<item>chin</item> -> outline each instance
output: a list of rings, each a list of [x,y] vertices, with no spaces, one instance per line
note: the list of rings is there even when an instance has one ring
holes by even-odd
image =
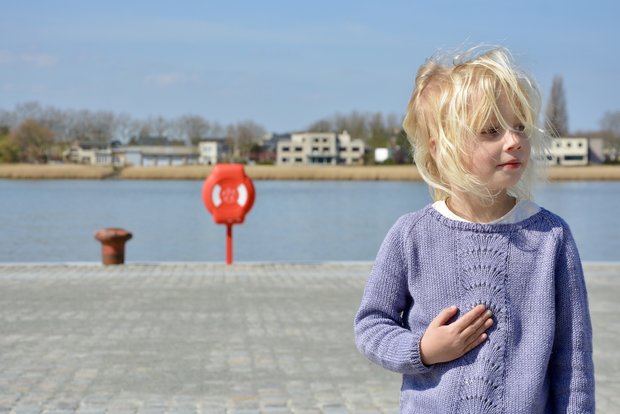
[[[519,179],[515,179],[517,180],[503,180],[500,182],[496,182],[488,186],[491,191],[498,192],[504,192],[509,190],[513,188],[519,183]]]

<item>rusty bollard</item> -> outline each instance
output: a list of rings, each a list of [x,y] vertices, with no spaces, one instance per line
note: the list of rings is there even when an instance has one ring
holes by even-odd
[[[120,228],[105,228],[107,229],[102,229],[96,232],[94,237],[102,243],[102,265],[115,265],[124,264],[125,248],[125,243],[132,238],[132,233]]]

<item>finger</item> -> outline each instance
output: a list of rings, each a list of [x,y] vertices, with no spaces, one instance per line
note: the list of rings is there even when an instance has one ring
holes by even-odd
[[[430,326],[436,327],[445,325],[456,313],[457,311],[457,307],[455,306],[451,306],[451,307],[443,309],[433,320],[430,324]]]
[[[465,343],[470,344],[476,341],[480,336],[484,334],[488,336],[489,335],[485,332],[494,324],[493,319],[489,318],[474,332],[468,337],[467,336],[464,340]]]
[[[463,355],[480,345],[485,342],[488,337],[487,333],[483,333],[480,335],[466,347],[463,353]]]
[[[466,337],[472,336],[476,337],[487,329],[492,325],[492,313],[490,310],[486,310],[482,315],[475,320],[468,326],[461,331],[461,336]],[[484,325],[491,319],[491,324],[487,326]]]
[[[486,308],[484,305],[481,304],[476,306],[471,310],[464,315],[454,323],[455,327],[461,332],[473,323],[482,315]]]

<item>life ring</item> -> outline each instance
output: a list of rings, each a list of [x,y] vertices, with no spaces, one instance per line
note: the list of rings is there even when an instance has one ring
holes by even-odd
[[[207,209],[212,215],[215,222],[219,224],[234,224],[243,223],[245,216],[252,208],[255,198],[255,192],[253,184],[250,178],[245,174],[243,165],[239,164],[217,164],[210,175],[205,180],[202,191],[202,199]]]

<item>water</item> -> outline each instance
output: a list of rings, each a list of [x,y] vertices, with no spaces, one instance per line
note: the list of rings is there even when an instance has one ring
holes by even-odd
[[[95,230],[107,227],[121,227],[130,230],[135,237],[127,243],[127,261],[225,261],[225,227],[213,223],[200,198],[202,181],[20,181],[0,180],[0,262],[95,262],[100,260],[100,244],[93,237]],[[386,232],[400,215],[421,208],[430,201],[425,184],[405,182],[331,182],[255,181],[257,199],[244,224],[233,227],[235,261],[302,261],[373,260]],[[565,218],[571,226],[583,259],[590,261],[620,261],[620,217],[617,213],[620,190],[620,182],[566,182],[545,184],[537,192],[537,202]]]

